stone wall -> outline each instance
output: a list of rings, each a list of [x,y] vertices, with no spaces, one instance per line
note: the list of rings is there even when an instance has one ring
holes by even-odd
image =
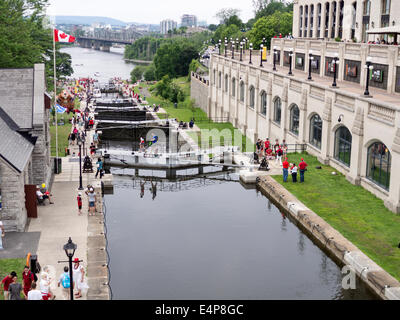
[[[195,105],[200,108],[207,113],[208,111],[208,99],[209,81],[203,78],[197,74],[196,73],[192,73],[191,82],[191,98],[195,100]]]

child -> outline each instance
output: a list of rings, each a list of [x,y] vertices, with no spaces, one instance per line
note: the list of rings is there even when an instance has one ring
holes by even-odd
[[[77,198],[78,206],[79,214],[77,215],[81,215],[83,213],[81,212],[82,206],[82,194],[83,193],[79,192]]]

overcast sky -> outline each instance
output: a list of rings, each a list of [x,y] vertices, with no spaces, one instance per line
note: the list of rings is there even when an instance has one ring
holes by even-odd
[[[162,20],[167,19],[172,19],[180,23],[180,17],[184,14],[192,14],[196,15],[199,21],[206,20],[208,24],[219,22],[215,17],[216,12],[223,8],[235,8],[241,10],[240,15],[243,21],[247,22],[254,15],[253,11],[252,0],[152,0],[54,0],[49,0],[50,5],[47,11],[47,15],[66,15],[89,16],[104,16],[121,20],[125,22],[135,22],[157,24]]]

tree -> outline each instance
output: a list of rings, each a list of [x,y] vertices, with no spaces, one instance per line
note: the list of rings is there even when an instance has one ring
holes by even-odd
[[[131,77],[131,83],[135,84],[137,82],[137,78],[133,73],[132,71],[130,75]]]
[[[274,14],[267,17],[263,17],[257,20],[252,29],[249,33],[249,38],[255,48],[258,48],[262,42],[262,38],[266,38],[267,47],[270,47],[270,39],[279,34],[285,35],[289,34],[292,30],[292,13],[284,12],[275,12]]]
[[[262,17],[267,17],[274,14],[276,12],[289,12],[293,10],[293,4],[287,5],[284,3],[280,1],[272,0],[264,0],[263,6],[259,6],[259,10],[256,11],[256,17],[255,15],[256,20],[257,20]]]
[[[156,80],[155,67],[153,63],[152,62],[146,69],[144,73],[144,77],[146,81],[154,81]]]
[[[144,66],[142,66],[138,65],[140,66],[135,66],[135,67],[131,72],[131,77],[132,75],[136,77],[136,79],[141,80],[145,71],[146,71],[146,67]]]
[[[218,27],[218,26],[214,24],[210,24],[208,27],[209,30],[211,31],[215,31]]]
[[[225,8],[218,11],[215,16],[220,19],[220,22],[224,24],[228,25],[227,22],[232,16],[238,16],[240,12],[240,10],[239,9],[229,8]]]

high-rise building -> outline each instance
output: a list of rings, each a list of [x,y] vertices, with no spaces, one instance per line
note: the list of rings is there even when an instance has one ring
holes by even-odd
[[[168,31],[171,30],[177,29],[177,22],[174,21],[169,19],[167,19],[160,22],[160,29],[161,34],[168,34]]]
[[[181,26],[184,27],[197,27],[197,17],[194,15],[192,15],[184,14],[181,19]]]

